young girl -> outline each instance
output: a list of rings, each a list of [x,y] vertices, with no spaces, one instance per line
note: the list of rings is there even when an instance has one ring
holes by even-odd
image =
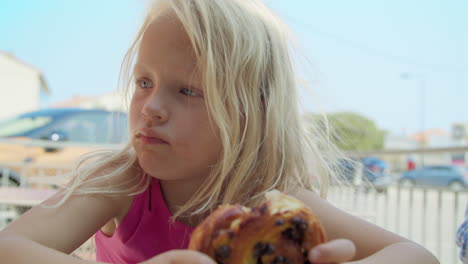
[[[333,174],[329,164],[332,160],[330,144],[317,134],[306,132],[302,124],[296,94],[296,84],[285,28],[261,2],[256,0],[164,0],[153,4],[124,62],[123,73],[129,74],[133,92],[130,108],[131,142],[120,152],[102,152],[91,155],[76,171],[72,182],[55,196],[29,211],[1,232],[0,251],[2,263],[89,263],[67,255],[96,233],[97,261],[115,263],[215,263],[203,254],[185,250],[192,228],[221,203],[238,203],[248,206],[257,205],[265,192],[276,188],[303,200],[321,219],[330,241],[311,250],[307,256],[312,263],[340,263],[350,261],[354,263],[439,263],[430,253],[416,244],[337,209],[316,194],[317,189],[324,197],[329,176]]]

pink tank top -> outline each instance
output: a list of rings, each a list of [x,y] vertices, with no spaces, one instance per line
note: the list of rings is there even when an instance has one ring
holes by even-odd
[[[106,235],[100,230],[95,234],[96,248],[96,261],[103,262],[121,264],[131,264],[141,262],[149,259],[154,256],[172,249],[182,249],[187,248],[191,232],[193,228],[185,225],[177,221],[173,222],[170,218],[172,216],[163,198],[163,197],[158,179],[153,179],[148,189],[135,197],[127,214],[118,226],[113,235],[110,237]]]

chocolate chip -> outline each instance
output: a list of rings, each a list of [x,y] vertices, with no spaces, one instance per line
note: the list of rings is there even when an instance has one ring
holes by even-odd
[[[275,257],[271,263],[272,264],[289,264],[289,259],[283,256],[278,256],[276,257]]]
[[[291,224],[292,224],[298,229],[303,231],[307,230],[307,223],[304,219],[297,217],[295,217],[291,219]]]
[[[259,257],[263,255],[264,247],[265,249],[265,244],[261,242],[258,242],[254,247],[254,255],[255,257]]]
[[[231,248],[229,246],[225,245],[223,245],[215,250],[215,256],[218,261],[221,260],[225,259],[229,257],[231,252]]]
[[[282,235],[286,238],[291,240],[299,244],[302,244],[304,237],[304,231],[296,228],[288,228],[282,232]]]
[[[265,254],[268,254],[266,255],[274,253],[275,249],[274,245],[270,244],[267,244],[265,250]]]
[[[276,219],[275,225],[278,226],[284,225],[285,221],[282,219],[278,219],[277,221]]]
[[[274,247],[273,245],[268,243],[258,242],[254,247],[254,257],[261,257],[261,256],[270,254],[274,253],[275,248]]]
[[[298,225],[297,228],[303,231],[306,231],[308,227],[307,224],[308,223],[305,223]]]
[[[303,248],[301,248],[301,251],[304,258],[304,260],[303,264],[311,264],[308,259],[308,250],[307,250]]]
[[[297,224],[301,222],[302,220],[302,219],[298,217],[294,217],[290,220],[292,224]]]

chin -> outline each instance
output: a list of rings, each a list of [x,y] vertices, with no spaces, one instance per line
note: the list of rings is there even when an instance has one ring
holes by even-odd
[[[184,178],[182,177],[178,177],[175,175],[181,175],[181,173],[178,173],[174,171],[175,170],[169,168],[165,168],[165,166],[157,166],[157,161],[146,160],[138,158],[138,162],[143,171],[150,176],[159,180],[165,181],[176,180],[180,180]]]

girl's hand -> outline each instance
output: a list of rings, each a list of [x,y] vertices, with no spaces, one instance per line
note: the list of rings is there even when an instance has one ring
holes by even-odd
[[[160,254],[140,264],[216,264],[211,258],[204,254],[196,251],[188,250],[173,250]]]
[[[328,242],[317,246],[310,250],[308,256],[310,262],[315,264],[336,263],[341,263],[351,261],[355,255],[356,251],[355,245],[352,241],[345,239],[336,239]]]

